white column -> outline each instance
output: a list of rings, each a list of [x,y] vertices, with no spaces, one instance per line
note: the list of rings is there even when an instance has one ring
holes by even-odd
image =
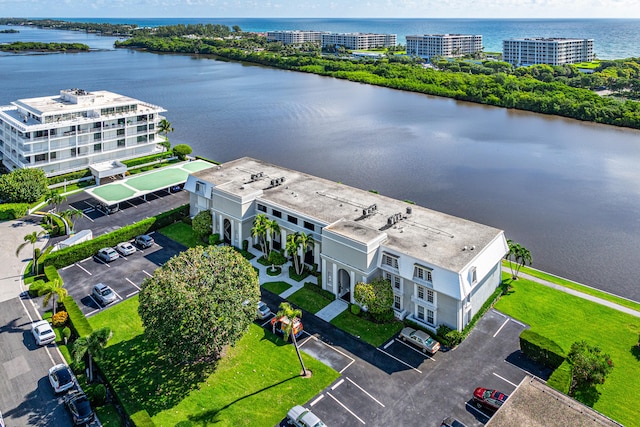
[[[239,221],[238,230],[238,242],[239,240],[238,246],[241,250],[242,248],[243,237],[242,234],[243,229],[242,227],[242,223],[243,222]]]
[[[332,265],[332,271],[333,289],[333,293],[336,295],[338,295],[338,287],[337,270],[337,266],[334,262]]]
[[[318,242],[314,241],[314,263],[319,266],[317,267],[321,270],[318,271],[322,272],[320,260],[320,245]]]
[[[281,228],[281,243],[282,247],[285,251],[284,252],[285,257],[288,257],[289,255],[287,250],[286,249],[286,243],[287,233],[285,229],[283,228]]]
[[[323,273],[322,278],[322,283],[320,284],[322,289],[327,289],[327,284],[328,278]],[[321,270],[319,271],[324,271],[326,268],[326,261],[327,260],[323,259],[321,261]]]
[[[354,298],[353,298],[355,286],[355,274],[352,270],[350,273],[350,301],[348,302],[352,303],[354,302]]]
[[[220,214],[218,214],[218,231],[221,240],[224,240],[223,229],[224,231],[223,224],[223,216]]]

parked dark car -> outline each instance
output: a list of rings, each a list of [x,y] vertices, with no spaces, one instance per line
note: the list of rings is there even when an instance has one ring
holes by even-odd
[[[102,203],[101,203],[96,206],[96,209],[107,215],[114,213],[119,211],[119,207],[116,203],[116,205],[109,205]]]
[[[135,238],[135,239],[134,243],[141,248],[145,249],[150,247],[154,244],[154,240],[151,236],[147,235],[140,235]]]
[[[84,425],[94,420],[95,416],[87,396],[82,392],[77,390],[68,394],[64,399],[64,403],[72,418],[74,425]]]
[[[508,396],[500,391],[478,387],[474,390],[473,400],[475,404],[478,408],[483,408],[495,411],[507,400]]]
[[[442,421],[441,426],[442,427],[466,427],[463,423],[452,417],[447,417]]]

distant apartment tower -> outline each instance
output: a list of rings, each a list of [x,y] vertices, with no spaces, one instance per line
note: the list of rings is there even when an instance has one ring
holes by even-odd
[[[277,41],[281,42],[285,45],[292,45],[301,44],[305,42],[321,42],[321,38],[323,34],[327,34],[329,32],[298,30],[285,30],[281,31],[271,31],[267,32],[267,41]]]
[[[0,153],[4,165],[9,169],[40,167],[49,176],[84,169],[96,163],[132,158],[150,154],[157,150],[155,137],[158,130],[158,123],[164,118],[159,113],[166,112],[163,108],[132,98],[107,91],[90,92],[80,89],[60,90],[59,96],[49,96],[17,100],[6,106],[0,106]]]
[[[519,39],[509,39],[503,41],[503,61],[510,63],[517,66],[525,66],[537,64],[541,64],[558,65],[592,61],[594,59],[593,44],[593,39],[553,38],[521,38]]]
[[[332,46],[333,45],[342,47],[353,50],[360,50],[373,48],[390,47],[397,45],[397,35],[395,34],[353,33],[331,33],[327,34],[322,34],[322,47]]]
[[[483,51],[482,35],[446,34],[426,34],[424,35],[410,35],[406,36],[406,48],[407,54],[427,58],[435,56],[450,57],[458,57]]]

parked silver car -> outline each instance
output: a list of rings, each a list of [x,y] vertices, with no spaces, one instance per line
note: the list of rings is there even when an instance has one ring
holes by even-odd
[[[150,247],[154,244],[154,240],[151,236],[147,235],[140,235],[135,238],[135,244],[141,248],[145,249]]]
[[[102,283],[97,283],[99,284],[94,285],[92,292],[92,296],[100,305],[105,306],[116,301],[117,297],[116,295],[110,287]]]
[[[123,242],[119,243],[116,247],[117,252],[122,256],[128,256],[136,252],[136,248],[131,243],[127,241],[128,242]]]
[[[119,254],[113,248],[109,247],[105,248],[103,248],[98,251],[96,255],[97,258],[102,261],[106,263],[116,260],[119,256]]]
[[[32,323],[31,328],[32,335],[33,335],[37,344],[41,346],[48,344],[55,341],[56,336],[51,326],[47,320],[41,320],[36,322]]]
[[[291,425],[298,427],[326,427],[326,425],[314,414],[309,410],[299,405],[297,405],[289,410],[287,414],[287,422]]]
[[[423,350],[423,352],[428,352],[432,354],[436,353],[440,348],[440,343],[435,340],[429,336],[426,332],[414,329],[409,327],[404,327],[400,334],[400,338],[404,341],[411,343]]]

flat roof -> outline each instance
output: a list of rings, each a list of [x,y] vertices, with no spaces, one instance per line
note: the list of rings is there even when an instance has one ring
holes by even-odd
[[[367,244],[377,237],[386,237],[383,245],[388,248],[432,263],[448,270],[459,272],[478,255],[479,251],[503,234],[502,230],[416,205],[275,165],[256,159],[245,157],[228,162],[216,167],[193,173],[195,178],[214,185],[216,191],[230,194],[240,198],[256,197],[257,201],[292,212],[299,212],[323,225],[326,231],[337,233],[362,244]],[[271,186],[271,181],[283,178],[283,183]],[[369,215],[363,215],[363,210],[375,206]],[[397,218],[396,222],[390,224],[390,218]],[[250,176],[263,174],[253,180]]]
[[[600,427],[605,426],[620,427],[620,424],[608,418],[589,407],[567,396],[548,386],[541,381],[530,376],[526,376],[507,400],[489,421],[485,427],[544,427],[548,426],[561,427]]]
[[[101,202],[108,205],[113,205],[134,198],[143,196],[165,188],[167,188],[184,183],[190,174],[199,171],[214,167],[214,164],[201,160],[195,160],[161,168],[148,172],[134,175],[122,180],[83,190],[92,197]]]

